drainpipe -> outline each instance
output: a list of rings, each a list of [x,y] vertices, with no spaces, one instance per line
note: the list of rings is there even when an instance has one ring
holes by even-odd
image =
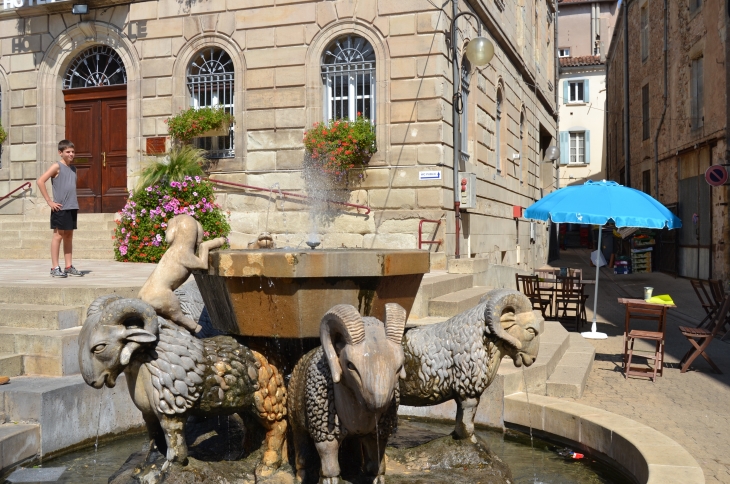
[[[655,186],[655,196],[658,201],[659,199],[659,177],[658,170],[659,166],[658,151],[658,139],[666,114],[668,103],[668,47],[668,0],[664,0],[664,40],[663,52],[664,86],[663,101],[664,105],[660,120],[655,133],[654,140]]]
[[[629,45],[628,0],[623,1],[624,14],[623,19],[624,37],[623,41],[624,59],[623,87],[624,91],[624,115],[623,119],[624,137],[625,176],[625,185],[630,188],[631,182],[630,172],[631,168],[630,163],[630,148],[629,133],[630,107],[629,103],[630,99],[629,92]]]
[[[460,207],[459,177],[460,141],[460,132],[459,128],[460,118],[456,108],[456,95],[452,99],[452,122],[453,140],[452,144],[453,150],[453,186],[454,202],[455,224],[455,260],[460,258],[460,225],[461,220]],[[456,30],[456,22],[451,22],[453,23],[451,35],[451,49],[453,57],[452,64],[454,93],[457,92],[456,84],[460,82],[460,76],[457,59],[458,51],[455,44],[457,39]],[[452,19],[456,19],[458,12],[458,0],[452,0]]]

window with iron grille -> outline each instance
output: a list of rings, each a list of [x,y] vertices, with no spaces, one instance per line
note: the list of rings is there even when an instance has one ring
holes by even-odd
[[[649,86],[648,84],[642,87],[642,121],[643,135],[642,139],[646,140],[650,138],[650,113]]]
[[[324,118],[327,122],[332,119],[344,119],[355,120],[359,114],[375,122],[376,106],[375,102],[376,74],[375,70],[376,60],[374,49],[366,39],[355,35],[346,35],[335,40],[328,45],[322,57],[321,71],[324,87]]]
[[[118,53],[108,46],[97,45],[87,49],[77,56],[65,73],[63,84],[64,89],[86,88],[126,84],[127,80],[125,67]]]
[[[190,96],[190,106],[194,108],[209,107],[221,107],[227,112],[233,115],[234,111],[234,65],[228,53],[223,49],[216,47],[207,47],[198,52],[189,63],[187,71],[187,86]],[[227,136],[204,137],[195,139],[195,144],[199,148],[207,151],[207,157],[211,159],[230,158],[235,157],[233,127],[231,127]]]
[[[647,60],[649,53],[649,29],[648,8],[648,4],[641,8],[640,15],[640,19],[641,35],[640,39],[641,43],[641,57],[642,61]]]
[[[498,174],[501,174],[501,166],[502,168],[501,159],[500,147],[501,141],[501,124],[502,102],[503,102],[502,93],[501,89],[497,89],[496,106],[495,131],[495,139],[496,169]]]
[[[2,89],[0,86],[0,124],[1,126],[2,114]],[[3,148],[2,144],[0,144],[0,169],[2,169],[2,158]]]
[[[468,129],[469,125],[468,120],[468,101],[470,89],[470,78],[471,66],[465,55],[462,60],[461,69],[461,94],[462,92],[461,103],[460,134],[461,138],[460,147],[461,157],[464,161],[469,159],[469,144]]]
[[[691,107],[691,127],[693,130],[702,127],[704,124],[704,111],[703,94],[704,86],[703,57],[699,57],[699,58],[692,60],[691,69],[690,89]]]

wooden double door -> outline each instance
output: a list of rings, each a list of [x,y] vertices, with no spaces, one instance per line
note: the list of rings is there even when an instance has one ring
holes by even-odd
[[[112,213],[121,210],[124,206],[128,197],[127,184],[127,95],[126,84],[125,85],[63,90],[66,107],[66,138],[75,144],[75,162],[77,177],[77,195],[80,213]]]

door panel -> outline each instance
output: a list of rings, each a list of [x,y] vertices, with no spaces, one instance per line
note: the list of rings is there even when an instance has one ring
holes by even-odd
[[[101,170],[94,156],[98,156],[100,146],[99,139],[94,128],[98,125],[99,113],[99,103],[95,101],[82,101],[66,105],[66,138],[72,141],[75,145],[76,156],[74,162],[77,172],[77,195],[80,213],[91,213],[99,211],[101,206],[97,204],[97,197],[101,189]]]
[[[94,88],[65,90],[66,112],[66,138],[74,142],[76,148],[77,190],[80,212],[84,213],[97,212],[113,213],[122,209],[128,196],[127,185],[126,86],[114,86],[107,88]]]
[[[102,212],[116,212],[123,208],[128,195],[127,188],[127,168],[126,99],[121,100],[101,100],[102,121],[101,126],[102,174]]]

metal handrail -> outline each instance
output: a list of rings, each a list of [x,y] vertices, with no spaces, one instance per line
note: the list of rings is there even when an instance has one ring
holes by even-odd
[[[367,215],[372,211],[368,206],[355,204],[327,199],[322,199],[285,191],[275,190],[282,195],[294,197],[309,200],[314,200],[323,201],[334,204],[357,208],[358,210],[357,214],[360,214],[359,209],[364,209],[365,211],[364,215]],[[271,188],[255,186],[207,178],[208,181],[214,183],[250,189],[258,191],[271,192]]]
[[[421,219],[419,222],[418,237],[418,250],[422,249],[422,244],[443,244],[443,239],[427,240],[422,239],[423,234],[422,227],[424,222],[431,223],[435,223],[438,227],[442,221],[440,220]]]
[[[27,186],[29,189],[32,185],[31,182],[26,182],[21,185],[4,196],[0,197],[0,201],[1,201],[9,197],[14,193],[22,189]]]

